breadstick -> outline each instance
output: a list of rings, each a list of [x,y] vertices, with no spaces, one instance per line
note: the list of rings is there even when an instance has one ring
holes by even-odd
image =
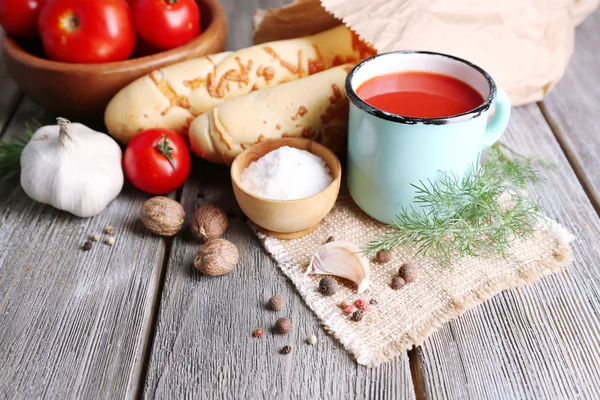
[[[324,32],[306,37],[262,44],[232,52],[227,52],[187,61],[155,71],[137,80],[123,89],[112,99],[105,112],[105,122],[110,134],[118,140],[125,143],[141,130],[156,127],[165,127],[186,135],[192,118],[230,99],[261,89],[305,77],[345,63],[354,63],[375,53],[373,49],[365,45],[346,26],[340,26]]]
[[[345,152],[349,104],[345,90],[345,78],[352,66],[348,63],[311,76],[258,91],[230,100],[195,118],[190,126],[189,133],[191,149],[193,153],[212,162],[230,165],[237,154],[255,143],[265,140],[284,137],[304,137],[320,142],[337,152]]]

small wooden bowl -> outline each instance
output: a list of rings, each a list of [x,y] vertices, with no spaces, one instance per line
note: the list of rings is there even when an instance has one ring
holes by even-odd
[[[339,192],[341,180],[341,165],[339,160],[333,152],[322,145],[310,140],[301,138],[283,138],[262,142],[254,145],[237,156],[231,165],[231,175],[234,193],[239,206],[249,219],[255,223],[263,232],[271,236],[283,239],[290,239],[303,236],[315,230],[334,205]],[[333,180],[331,184],[322,191],[312,196],[296,200],[273,200],[255,195],[242,188],[240,184],[242,172],[252,163],[271,151],[283,146],[288,146],[308,151],[324,159],[332,174]]]
[[[116,62],[97,64],[79,64],[59,62],[42,58],[43,52],[39,39],[33,42],[19,41],[5,35],[2,39],[2,47],[8,71],[22,91],[43,107],[62,116],[83,119],[102,120],[105,107],[113,96],[122,88],[134,80],[156,69],[188,59],[220,52],[224,49],[227,32],[226,15],[218,0],[199,0],[202,32],[198,37],[186,44],[170,50],[142,57]]]

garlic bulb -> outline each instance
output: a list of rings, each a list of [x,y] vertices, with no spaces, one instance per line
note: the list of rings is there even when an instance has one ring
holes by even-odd
[[[325,244],[319,247],[313,255],[308,269],[305,274],[312,274],[335,275],[352,281],[357,284],[359,294],[368,289],[370,283],[369,279],[370,273],[368,260],[360,253],[360,249],[355,245],[351,243],[343,241],[333,241]]]
[[[118,144],[107,135],[93,130],[81,124],[71,123],[63,118],[57,118],[58,125],[45,126],[37,130],[21,154],[21,185],[27,195],[36,201],[47,204],[81,217],[87,217],[99,214],[121,191],[124,179],[121,164],[122,152]]]

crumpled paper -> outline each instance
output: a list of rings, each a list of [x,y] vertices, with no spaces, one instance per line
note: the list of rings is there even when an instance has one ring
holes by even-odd
[[[297,0],[279,9],[257,10],[255,17],[255,43],[302,36],[322,31],[343,22],[359,34],[362,39],[372,44],[380,53],[398,50],[424,50],[446,53],[466,59],[480,66],[492,75],[498,85],[507,91],[514,106],[540,100],[546,96],[564,74],[574,47],[575,27],[599,5],[598,0]]]

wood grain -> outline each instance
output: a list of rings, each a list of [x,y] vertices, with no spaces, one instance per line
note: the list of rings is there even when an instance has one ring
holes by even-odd
[[[233,197],[227,169],[195,160],[192,177],[182,191],[182,204],[188,213],[203,203],[217,203],[229,211],[231,224],[225,236],[240,249],[240,265],[229,275],[211,278],[194,271],[191,261],[200,245],[187,230],[175,238],[169,255],[165,241],[147,233],[137,218],[144,196],[130,187],[98,217],[83,220],[29,200],[14,178],[0,180],[0,398],[136,398],[142,382],[144,398],[415,398],[415,394],[429,398],[595,398],[600,390],[600,271],[600,222],[537,106],[515,109],[508,136],[508,143],[523,153],[540,155],[559,164],[558,170],[547,173],[548,181],[533,190],[550,214],[576,234],[574,265],[562,273],[544,279],[535,284],[501,294],[440,329],[420,348],[412,352],[414,388],[407,356],[372,370],[358,366],[335,340],[324,334],[316,319],[252,235]],[[585,184],[598,196],[598,132],[594,121],[600,84],[592,66],[598,65],[597,13],[579,29],[577,51],[568,75],[542,107]],[[26,122],[34,118],[45,124],[54,119],[25,98],[12,121],[10,116],[21,96],[0,66],[0,130],[10,120],[7,136],[20,135]],[[256,7],[276,7],[287,0],[222,0],[229,16],[229,50],[251,44],[251,15]],[[89,253],[79,249],[88,235],[114,224],[118,243],[112,248],[97,242]],[[288,336],[275,336],[269,331],[276,318],[290,316],[295,327]],[[279,312],[267,311],[265,303],[273,293],[286,297],[286,309]],[[311,347],[304,341],[309,334],[316,334],[320,343]],[[261,340],[250,335],[257,326],[266,330]],[[278,354],[283,345],[292,345],[291,355]],[[579,102],[578,96],[596,101],[592,104]],[[157,325],[153,326],[158,304],[160,308]],[[165,257],[169,267],[162,268]]]
[[[9,75],[4,62],[2,53],[0,51],[0,138],[5,130],[6,125],[12,116],[22,96],[16,84]],[[0,26],[0,37],[5,34]]]
[[[197,161],[192,177],[183,189],[182,203],[187,213],[193,212],[194,208],[206,203],[218,204],[230,211],[230,225],[224,237],[237,245],[240,252],[240,263],[232,273],[219,277],[206,277],[195,271],[192,266],[194,255],[200,245],[188,232],[175,238],[169,261],[144,396],[148,398],[239,398],[270,399],[297,398],[370,398],[413,399],[414,395],[407,356],[374,370],[358,366],[335,340],[324,333],[314,315],[303,302],[293,286],[276,267],[252,233],[235,202],[227,168]],[[221,1],[228,12],[230,31],[229,50],[251,45],[251,13],[258,6],[276,6],[285,2]],[[290,317],[294,324],[293,332],[286,336],[273,335],[270,330],[277,318]],[[279,312],[268,311],[264,305],[273,294],[282,294],[286,299],[286,309]],[[317,335],[319,342],[313,347],[304,342],[311,333]],[[252,338],[252,331],[260,326],[266,332],[261,339]],[[292,354],[283,355],[278,352],[285,345],[293,346]]]
[[[224,237],[237,245],[240,253],[240,263],[230,274],[219,277],[204,276],[193,269],[194,255],[201,244],[192,237],[186,225],[184,233],[175,237],[167,271],[155,338],[144,396],[150,398],[278,398],[414,398],[407,356],[375,370],[358,366],[335,340],[324,333],[314,315],[303,302],[293,286],[275,266],[252,233],[234,200],[227,168],[198,161],[194,166],[194,174],[183,189],[182,204],[188,214],[204,203],[218,204],[230,212],[230,225]],[[273,335],[270,330],[277,318],[290,317],[295,329],[287,336]],[[273,294],[282,294],[286,299],[286,309],[279,312],[268,311],[264,305]],[[266,332],[261,339],[252,338],[252,331],[261,326]],[[304,342],[310,334],[317,335],[319,342],[315,347]],[[292,353],[286,356],[278,353],[285,344],[293,347]]]
[[[600,54],[598,50],[600,46],[600,10],[598,10],[577,28],[575,50],[569,67],[564,77],[553,91],[540,105],[543,112],[579,178],[594,203],[596,209],[600,214],[600,145]]]
[[[147,232],[138,219],[138,213],[146,196],[129,187],[96,218],[81,219],[30,200],[18,185],[18,176],[0,182],[0,359],[2,363],[0,378],[0,398],[54,398],[102,398],[133,397],[139,383],[143,357],[147,347],[150,317],[158,285],[165,248],[163,240]],[[44,124],[52,123],[54,118],[25,98],[8,128],[7,135],[17,135],[23,130],[25,122],[34,117]],[[109,223],[115,227],[116,244],[112,247],[96,242],[90,251],[86,252],[80,248],[91,234],[102,231]]]
[[[514,110],[505,140],[513,148],[525,154],[538,155],[558,165],[557,171],[545,171],[547,182],[536,185],[531,192],[538,197],[550,216],[566,226],[576,237],[573,244],[575,263],[562,272],[545,278],[532,285],[501,293],[463,316],[446,324],[423,345],[421,351],[425,392],[433,399],[540,399],[595,398],[600,391],[600,319],[600,221],[536,105],[531,105]]]

